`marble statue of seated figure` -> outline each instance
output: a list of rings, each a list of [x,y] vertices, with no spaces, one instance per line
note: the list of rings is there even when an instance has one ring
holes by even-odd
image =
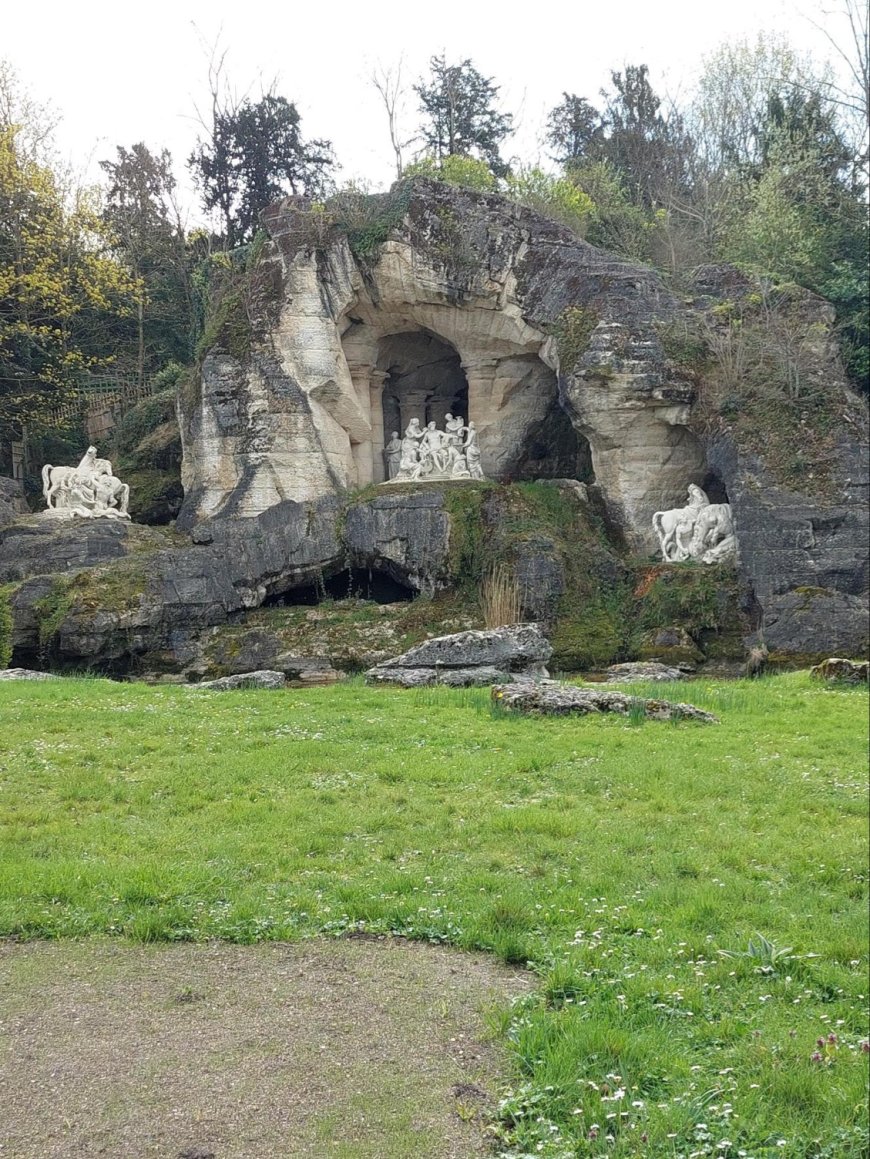
[[[421,461],[425,458],[431,462],[429,473],[446,474],[448,465],[448,438],[446,434],[438,430],[435,422],[431,421],[423,435],[420,446]]]
[[[462,416],[454,416],[448,412],[445,417],[445,434],[449,445],[456,447],[461,448],[463,440],[462,437],[465,430],[466,430]]]

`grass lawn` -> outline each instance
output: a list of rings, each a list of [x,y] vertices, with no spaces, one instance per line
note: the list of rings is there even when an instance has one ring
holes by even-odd
[[[854,1157],[867,1155],[867,692],[821,688],[801,673],[750,683],[700,683],[662,690],[720,714],[721,726],[626,721],[622,718],[526,719],[491,712],[486,691],[371,689],[357,683],[304,691],[221,693],[90,680],[0,685],[0,935],[73,937],[106,932],[143,940],[223,938],[243,943],[365,928],[490,950],[509,961],[534,963],[541,985],[504,1015],[500,1029],[513,1050],[495,1148],[503,1154],[555,1157]]]

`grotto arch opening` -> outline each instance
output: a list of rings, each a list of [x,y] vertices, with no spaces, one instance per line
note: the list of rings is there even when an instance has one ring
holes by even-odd
[[[500,481],[569,478],[589,483],[594,480],[589,442],[574,426],[560,402],[556,371],[542,359],[540,352],[485,332],[489,319],[456,309],[456,318],[442,319],[437,332],[414,317],[395,313],[383,305],[347,315],[348,324],[341,334],[342,348],[361,408],[370,416],[370,437],[358,436],[348,430],[356,485],[384,482],[387,474],[383,451],[395,431],[401,436],[412,419],[444,429],[447,414],[476,424],[484,478]]]
[[[423,426],[433,421],[443,430],[446,414],[468,416],[469,398],[469,384],[458,352],[450,343],[424,330],[394,334],[381,339],[379,343],[377,366],[384,374],[381,406],[385,442],[395,432],[403,432],[412,418],[417,418]]]

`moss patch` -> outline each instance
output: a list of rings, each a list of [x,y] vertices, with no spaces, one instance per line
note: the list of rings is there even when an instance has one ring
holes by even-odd
[[[428,638],[483,626],[477,602],[467,600],[460,591],[441,592],[432,598],[421,596],[407,603],[382,604],[360,599],[326,600],[315,606],[294,606],[261,608],[246,614],[242,620],[218,628],[209,639],[205,653],[207,677],[227,676],[238,669],[237,661],[258,629],[269,634],[275,653],[303,657],[326,657],[333,668],[348,673],[358,672],[388,657],[397,655]]]
[[[11,596],[18,586],[14,584],[0,585],[0,668],[8,668],[12,654],[12,642],[13,620],[11,601]]]
[[[745,657],[743,638],[750,626],[740,607],[737,575],[733,569],[724,566],[685,564],[636,565],[632,570],[634,583],[632,595],[630,646],[633,655],[643,659],[649,657],[648,637],[658,629],[676,625],[686,631],[708,658],[715,659],[741,659]],[[678,650],[668,657],[677,662],[685,662]],[[663,660],[667,659],[660,647],[655,653]]]
[[[105,567],[86,569],[69,576],[61,575],[54,576],[51,592],[33,605],[38,626],[40,648],[50,653],[55,648],[60,631],[67,620],[80,614],[91,614],[101,611],[121,616],[137,610],[148,583],[147,554],[141,553],[119,560]]]
[[[579,360],[588,348],[591,336],[599,320],[598,315],[592,310],[578,306],[571,306],[564,310],[550,330],[556,339],[559,353],[560,370],[564,376],[573,372]]]

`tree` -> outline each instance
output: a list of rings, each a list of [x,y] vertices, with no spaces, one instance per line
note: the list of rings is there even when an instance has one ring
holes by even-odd
[[[53,171],[18,148],[19,129],[8,126],[0,128],[0,427],[19,431],[24,424],[41,420],[79,386],[83,372],[109,364],[120,328],[130,316],[139,288],[134,278],[112,257],[95,194],[85,189],[69,199]]]
[[[601,158],[605,134],[605,126],[601,113],[587,100],[574,94],[563,93],[563,102],[550,112],[547,122],[546,141],[554,151],[551,155],[553,159],[567,168],[575,167],[585,162],[594,162]]]
[[[612,72],[613,92],[601,91],[606,102],[603,117],[606,128],[606,140],[603,146],[603,156],[623,177],[636,202],[647,210],[664,205],[676,192],[688,188],[688,165],[693,146],[680,115],[674,111],[667,118],[662,110],[661,100],[650,85],[647,65],[627,66],[623,73]]]
[[[136,370],[139,383],[143,383],[147,371],[155,371],[168,362],[189,360],[191,353],[192,331],[191,300],[188,255],[184,231],[174,196],[175,184],[170,155],[166,149],[155,155],[141,142],[128,149],[116,147],[116,160],[99,162],[108,179],[103,217],[115,240],[117,250],[130,269],[140,288],[137,301]]]
[[[866,181],[868,174],[868,136],[870,132],[870,37],[868,33],[868,7],[857,0],[840,0],[836,8],[824,10],[825,25],[814,24],[825,35],[846,71],[846,78],[842,83],[827,77],[825,93],[829,101],[838,108],[851,130],[857,164],[862,170]]]
[[[404,169],[403,158],[404,149],[411,144],[411,139],[406,140],[400,126],[400,122],[404,110],[405,90],[402,83],[402,61],[394,68],[377,67],[369,79],[379,95],[387,114],[390,140],[394,154],[397,180],[402,178]]]
[[[696,95],[688,111],[688,125],[701,157],[710,169],[731,173],[740,172],[760,161],[761,139],[773,95],[814,86],[812,70],[808,62],[797,55],[784,38],[760,33],[754,43],[746,40],[725,43],[705,60]]]
[[[485,160],[497,177],[505,175],[509,168],[500,157],[499,146],[512,130],[513,120],[510,114],[500,112],[496,106],[499,88],[477,70],[468,58],[450,66],[443,55],[430,58],[430,77],[413,86],[420,101],[420,111],[424,117],[419,137],[428,152],[440,163],[447,156],[472,156]]]
[[[227,249],[251,241],[258,227],[259,213],[270,203],[287,194],[316,194],[321,192],[328,173],[334,164],[331,144],[324,140],[304,141],[300,131],[300,116],[294,104],[270,91],[255,102],[247,98],[239,102],[230,96],[222,80],[222,61],[210,67],[211,108],[210,121],[204,124],[205,135],[187,161],[201,192],[204,209],[219,212]]]

